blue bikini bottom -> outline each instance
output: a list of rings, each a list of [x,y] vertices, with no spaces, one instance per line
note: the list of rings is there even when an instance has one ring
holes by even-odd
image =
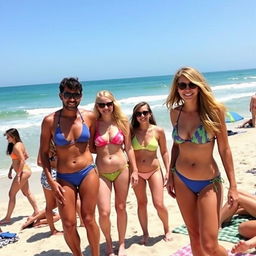
[[[79,187],[83,180],[88,174],[91,170],[95,168],[97,166],[94,164],[90,164],[83,169],[77,172],[73,173],[61,173],[57,172],[57,178],[60,179],[61,179],[71,184],[76,187]]]
[[[212,179],[206,180],[193,180],[189,179],[184,176],[179,172],[178,172],[176,168],[172,168],[172,171],[175,172],[180,179],[190,190],[196,194],[200,193],[205,187],[211,184],[213,184],[216,192],[217,190],[216,182],[217,183],[223,183],[223,180],[220,175],[219,175]]]

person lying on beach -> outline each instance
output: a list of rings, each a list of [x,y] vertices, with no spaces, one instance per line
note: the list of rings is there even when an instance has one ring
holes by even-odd
[[[16,174],[12,182],[9,192],[9,200],[7,212],[5,218],[0,221],[0,224],[7,224],[11,222],[11,216],[15,207],[16,201],[16,195],[20,189],[25,197],[26,196],[34,211],[32,215],[33,216],[37,215],[39,211],[34,195],[31,192],[29,188],[29,183],[28,181],[32,173],[30,168],[25,161],[28,157],[28,155],[24,145],[20,137],[18,130],[14,128],[6,130],[5,135],[8,142],[6,153],[11,157],[12,161],[7,178],[12,179],[12,170],[14,170]]]
[[[244,121],[240,126],[239,124],[238,128],[249,128],[253,127],[252,119],[251,119]]]
[[[256,196],[248,193],[244,191],[238,190],[238,204],[236,205],[229,205],[228,202],[225,204],[221,210],[221,223],[228,221],[229,221],[234,214],[248,214],[254,217],[256,217]],[[249,240],[244,241],[244,240],[239,241],[232,249],[232,253],[235,253],[244,252],[251,248],[256,247],[256,220],[250,220],[244,222],[239,225],[239,234],[249,239]]]
[[[26,221],[21,227],[21,230],[32,227],[39,227],[44,226],[49,224],[47,217],[47,214],[45,209],[40,211],[39,212],[39,213],[34,216],[29,216]],[[52,221],[53,223],[57,222],[60,218],[59,214],[55,211],[52,211]],[[57,234],[63,234],[63,232],[57,231],[55,228],[56,232],[54,233],[53,234],[51,230],[51,233],[52,235]]]

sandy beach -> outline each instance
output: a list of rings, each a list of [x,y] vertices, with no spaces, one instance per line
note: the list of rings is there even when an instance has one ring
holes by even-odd
[[[21,226],[32,212],[32,208],[24,197],[19,193],[15,209],[12,218],[12,223],[2,227],[3,231],[7,231],[17,233],[20,238],[18,242],[10,244],[3,248],[0,248],[0,255],[7,256],[12,256],[17,253],[21,256],[66,256],[71,255],[70,251],[64,240],[63,236],[50,236],[49,226],[37,228],[30,228],[20,231]],[[169,256],[184,246],[189,244],[189,237],[186,235],[172,233],[173,240],[169,242],[163,241],[163,227],[152,204],[150,192],[148,193],[149,203],[148,205],[150,238],[148,246],[143,246],[138,243],[142,234],[137,215],[136,199],[133,190],[130,188],[127,202],[128,224],[126,235],[126,241],[127,255],[132,256],[139,256],[143,255],[152,256]],[[228,137],[233,155],[236,177],[238,185],[238,189],[243,189],[254,194],[255,190],[255,175],[246,171],[256,167],[256,158],[255,135],[256,131],[253,127],[246,129],[232,129],[240,133]],[[168,209],[169,215],[169,221],[171,230],[183,223],[176,201],[168,195],[165,190],[165,203]],[[0,217],[4,218],[7,208],[8,196],[8,192],[11,181],[6,177],[0,179]],[[33,173],[30,182],[31,189],[35,195],[40,209],[45,208],[45,202],[43,193],[40,182],[40,173]],[[85,228],[77,227],[81,238],[81,247],[85,256],[90,254]],[[215,147],[215,158],[218,163],[222,176],[225,181],[224,186],[224,198],[226,198],[228,183],[221,161],[217,153],[217,144]],[[115,244],[118,239],[116,225],[116,214],[112,202],[112,211],[111,215],[112,225],[112,237]],[[104,255],[104,251],[105,243],[103,234],[101,233],[100,243],[101,251],[101,255]],[[233,243],[219,241],[227,249],[232,249]],[[62,230],[61,221],[57,221],[56,226],[59,230]]]

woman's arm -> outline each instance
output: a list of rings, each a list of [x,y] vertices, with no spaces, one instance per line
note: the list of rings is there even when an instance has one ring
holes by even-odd
[[[9,179],[12,179],[12,171],[13,167],[12,163],[9,169],[8,176]]]
[[[128,122],[127,123],[127,133],[124,137],[125,152],[126,152],[129,162],[130,169],[132,170],[131,177],[131,182],[132,186],[133,186],[137,185],[138,181],[138,168],[137,168],[135,156],[134,151],[132,147],[131,142],[130,130]]]
[[[13,149],[13,153],[17,156],[18,160],[18,164],[15,170],[16,172],[16,177],[18,178],[18,182],[20,182],[20,178],[25,164],[25,159],[24,150],[25,150],[23,145],[22,142],[18,142],[14,145]]]
[[[165,168],[166,172],[165,176],[164,185],[166,185],[167,179],[168,181],[169,173],[169,155],[167,147],[167,143],[165,133],[163,129],[159,127],[157,127],[158,133],[158,139],[159,147],[162,158]]]
[[[97,120],[96,121],[96,116],[93,112],[89,112],[90,122],[90,137],[89,144],[90,152],[92,153],[96,153],[96,148],[94,142],[96,128],[96,124]]]
[[[220,132],[216,135],[218,147],[218,149],[224,168],[230,184],[228,195],[228,202],[231,206],[232,204],[237,203],[238,197],[237,186],[235,178],[235,175],[233,161],[231,150],[229,145],[228,140],[226,125],[225,121],[224,112],[220,112],[219,116],[220,116],[221,121]]]
[[[63,197],[64,190],[58,182],[54,180],[53,179],[51,175],[51,167],[50,163],[49,156],[50,145],[52,137],[52,129],[54,121],[53,117],[53,113],[49,116],[45,117],[42,123],[41,127],[40,146],[40,150],[39,148],[41,163],[44,171],[48,182],[55,194],[56,198],[59,202],[59,203],[64,204],[64,195]]]
[[[168,193],[174,198],[176,197],[174,189],[173,170],[173,168],[175,168],[177,157],[178,159],[179,152],[179,148],[178,144],[177,144],[173,142],[172,148],[171,151],[170,163],[169,170],[169,176],[166,187],[167,187]],[[173,127],[175,123],[177,119],[177,118],[175,110],[171,110],[170,113],[170,118],[172,125]]]

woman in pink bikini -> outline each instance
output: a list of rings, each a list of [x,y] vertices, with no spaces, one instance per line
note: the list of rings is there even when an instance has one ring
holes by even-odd
[[[164,130],[156,125],[156,122],[150,107],[148,103],[144,102],[140,102],[134,107],[131,119],[131,124],[132,146],[135,153],[136,163],[139,171],[138,174],[139,178],[138,185],[134,189],[137,198],[138,206],[138,215],[143,234],[141,241],[142,244],[147,244],[149,236],[148,227],[147,204],[146,186],[147,182],[151,191],[153,203],[163,224],[164,230],[164,241],[170,241],[170,234],[168,220],[168,211],[164,204],[163,195],[163,189],[168,177],[169,158]],[[158,147],[165,167],[166,173],[164,180],[157,154]]]
[[[128,119],[123,113],[118,103],[110,91],[101,91],[97,93],[94,109],[97,116],[96,129],[94,141],[97,155],[96,162],[100,177],[100,185],[98,197],[99,223],[106,240],[106,255],[111,256],[115,255],[113,251],[112,245],[110,216],[111,200],[111,195],[112,187],[114,187],[115,193],[115,206],[117,214],[117,225],[119,237],[119,243],[118,256],[125,256],[125,236],[127,224],[126,202],[129,185],[129,170],[127,160],[129,160],[130,169],[132,170],[131,179],[132,186],[136,185],[138,178],[137,169],[133,150],[131,145]]]
[[[12,128],[8,130],[3,134],[7,137],[8,144],[6,153],[11,156],[12,162],[8,175],[8,179],[12,179],[12,168],[16,173],[16,174],[13,180],[9,193],[9,201],[7,213],[4,219],[0,220],[0,224],[5,224],[10,223],[12,214],[15,207],[16,199],[16,195],[20,189],[22,191],[23,195],[25,195],[33,208],[34,212],[32,215],[33,216],[39,213],[36,201],[34,197],[29,188],[28,180],[31,175],[31,170],[25,162],[25,160],[29,157],[19,135],[18,129]]]

